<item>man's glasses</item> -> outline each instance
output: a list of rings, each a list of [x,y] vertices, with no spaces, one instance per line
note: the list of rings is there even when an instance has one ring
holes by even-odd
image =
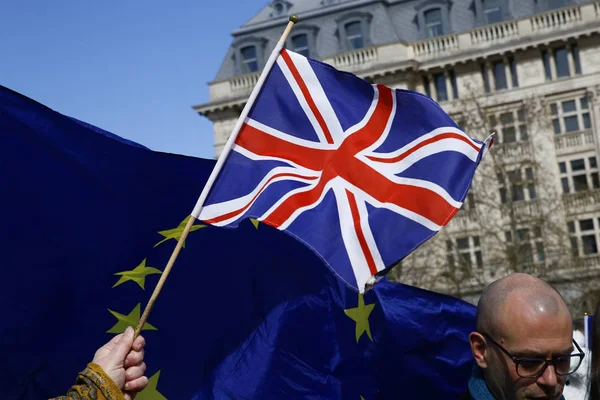
[[[549,365],[553,365],[555,369],[556,374],[560,376],[565,376],[575,373],[580,366],[585,355],[577,343],[573,339],[573,342],[579,352],[573,354],[554,357],[552,359],[523,357],[515,357],[502,346],[491,338],[487,333],[481,333],[512,360],[516,365],[516,371],[519,376],[523,378],[536,378],[542,375]]]

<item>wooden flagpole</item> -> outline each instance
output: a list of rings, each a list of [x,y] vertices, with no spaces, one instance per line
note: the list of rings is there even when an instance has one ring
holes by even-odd
[[[193,211],[162,274],[158,283],[153,292],[136,328],[134,338],[139,335],[168,276],[194,223],[201,213],[204,203],[235,141],[267,77],[285,44],[285,42],[294,25],[299,20],[296,15],[292,15],[281,37],[267,61],[263,70],[245,105],[235,126],[215,166],[204,187]]]

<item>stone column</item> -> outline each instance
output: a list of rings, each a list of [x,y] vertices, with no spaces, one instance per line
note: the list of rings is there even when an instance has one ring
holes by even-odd
[[[437,93],[435,89],[434,79],[432,74],[430,73],[429,72],[427,76],[428,78],[429,90],[431,94],[431,98],[436,101],[437,101]]]
[[[452,101],[454,100],[454,96],[451,81],[451,76],[449,70],[445,69],[444,72],[445,81],[446,91],[448,95],[448,101]]]
[[[573,77],[576,73],[575,72],[575,64],[572,50],[572,46],[571,43],[567,42],[566,46],[568,57],[569,75]]]
[[[509,57],[507,55],[503,55],[503,61],[505,69],[505,73],[507,81],[507,88],[512,90],[513,86],[512,73],[510,65]]]
[[[496,86],[494,76],[493,66],[490,61],[485,60],[485,65],[488,72],[488,79],[490,90],[490,92],[495,92],[496,90]]]

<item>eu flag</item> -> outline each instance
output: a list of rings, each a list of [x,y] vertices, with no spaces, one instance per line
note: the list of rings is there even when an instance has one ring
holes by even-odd
[[[271,227],[246,219],[237,230],[225,230],[196,223],[144,329],[149,385],[136,399],[398,399],[448,399],[464,391],[470,371],[471,356],[466,336],[474,327],[474,307],[457,299],[384,280],[362,297],[331,274],[319,258],[301,244]],[[186,218],[215,162],[156,152],[59,113],[0,86],[0,174],[2,225],[0,236],[0,399],[41,399],[64,394],[99,346],[129,325],[135,325],[186,222]]]

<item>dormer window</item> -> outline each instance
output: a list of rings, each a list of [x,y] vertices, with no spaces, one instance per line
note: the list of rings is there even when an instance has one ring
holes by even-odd
[[[348,51],[370,46],[371,44],[370,35],[372,14],[368,13],[355,11],[344,15],[340,18],[336,20],[338,28],[335,34],[339,36],[341,51]]]
[[[508,5],[508,0],[476,0],[474,3],[474,11],[476,15],[477,24],[481,25],[494,24],[511,18]]]
[[[316,40],[319,29],[319,26],[312,25],[300,24],[299,26],[295,27],[292,35],[288,39],[286,45],[289,49],[306,57],[314,58],[318,58],[316,45],[317,41]]]
[[[537,12],[541,12],[552,9],[564,7],[576,3],[575,1],[571,0],[536,0],[536,10]]]
[[[483,6],[484,19],[486,24],[491,24],[499,22],[503,20],[502,8],[503,4],[503,0],[482,0]]]
[[[271,14],[272,17],[278,17],[286,15],[288,11],[292,4],[284,0],[274,0],[270,5],[273,11]]]
[[[359,21],[355,21],[346,24],[345,27],[346,37],[348,49],[358,49],[364,47],[364,43],[362,31],[361,22]]]
[[[552,9],[557,8],[564,7],[564,6],[568,5],[569,2],[566,0],[548,0],[548,8]]]
[[[415,23],[420,30],[422,38],[431,38],[444,35],[451,32],[449,18],[450,7],[452,3],[450,0],[427,0],[418,4],[415,8],[417,12]]]
[[[244,74],[258,72],[263,67],[265,59],[264,51],[268,41],[264,38],[250,36],[235,40],[232,46],[234,50],[233,57],[236,69],[235,74]]]
[[[258,71],[258,62],[257,51],[256,46],[247,46],[242,48],[241,48],[240,52],[242,56],[242,73],[249,73]]]
[[[302,55],[306,57],[310,56],[308,36],[307,34],[299,34],[292,37],[292,49],[293,51]]]
[[[430,9],[424,13],[425,25],[427,36],[429,38],[444,35],[444,30],[442,18],[442,12],[440,8]]]

